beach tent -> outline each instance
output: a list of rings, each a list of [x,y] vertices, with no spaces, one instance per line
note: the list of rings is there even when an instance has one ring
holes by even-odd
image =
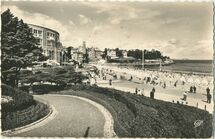
[[[167,78],[165,73],[164,72],[161,76],[161,78],[166,79]]]
[[[204,85],[208,85],[209,82],[208,81],[205,77],[203,77],[201,83]]]
[[[176,77],[178,78],[174,77],[173,80],[174,84],[176,82],[181,82],[181,83],[183,82],[179,79],[182,77]]]
[[[177,81],[176,79],[177,83],[178,84],[182,85],[184,81],[185,83],[186,81],[186,80],[184,76],[181,76]]]
[[[174,78],[178,80],[180,79],[181,75],[177,73],[175,75],[174,73]]]
[[[187,81],[189,83],[193,83],[194,81],[195,80],[191,77],[189,77]]]
[[[156,75],[152,74],[150,74],[151,79],[152,78],[156,78]]]
[[[213,78],[210,82],[209,86],[213,86]]]
[[[167,80],[173,82],[174,80],[170,75],[169,77],[168,75]]]
[[[194,83],[198,85],[201,84],[201,78],[199,77],[197,77],[194,82],[196,82]]]
[[[144,78],[148,75],[143,71],[143,73],[142,71],[139,75],[139,77]]]
[[[179,81],[184,82],[186,82],[186,80],[184,76],[181,76],[179,80]]]

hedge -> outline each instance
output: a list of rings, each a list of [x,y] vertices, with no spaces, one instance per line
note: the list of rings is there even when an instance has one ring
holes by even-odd
[[[2,131],[9,130],[26,125],[36,121],[42,118],[48,114],[49,113],[49,109],[48,106],[42,103],[38,102],[37,101],[35,105],[32,105],[26,109],[20,110],[21,111],[2,113]]]
[[[43,104],[44,103],[36,102],[33,98],[33,96],[26,92],[18,89],[19,88],[14,88],[4,84],[1,85],[2,89],[2,95],[12,97],[12,101],[11,101],[7,103],[2,103],[1,106],[1,123],[2,131],[12,129],[26,125],[31,123],[45,116],[49,113],[49,109],[47,105]]]
[[[14,111],[24,109],[30,106],[35,104],[34,99],[33,101],[33,96],[28,93],[18,89],[19,88],[14,88],[7,85],[2,84],[1,87],[2,91],[2,95],[7,96],[8,96],[12,97],[12,101],[8,102],[10,103],[5,103],[1,104],[2,108],[2,112]]]
[[[114,119],[114,129],[116,133],[119,137],[160,137],[171,138],[175,137],[180,138],[207,138],[212,136],[212,115],[206,111],[193,107],[185,105],[168,102],[160,101],[162,100],[151,99],[147,97],[134,94],[126,93],[122,91],[94,86],[80,85],[77,85],[66,88],[69,89],[59,92],[52,92],[50,93],[66,94],[75,95],[85,97],[97,102],[101,104],[107,108],[111,113]],[[203,124],[201,126],[194,128],[194,122],[197,120],[203,120]]]

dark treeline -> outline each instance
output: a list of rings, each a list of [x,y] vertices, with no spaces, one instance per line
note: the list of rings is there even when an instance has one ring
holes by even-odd
[[[157,50],[152,49],[151,51],[149,50],[144,50],[144,59],[163,59],[161,60],[169,59],[169,57],[167,56],[163,56],[161,52]],[[129,50],[127,54],[129,56],[133,57],[137,59],[142,59],[142,50],[136,49],[134,50]]]
[[[163,56],[161,52],[157,50],[151,49],[153,50],[144,50],[144,54],[144,59],[160,59],[164,60],[169,59],[171,58],[167,56]],[[136,59],[142,59],[142,52],[143,50],[137,49],[133,50],[128,50],[127,52],[127,56],[132,57],[134,57]],[[120,57],[124,57],[123,56],[122,52],[124,51],[118,48],[117,48],[113,50],[117,51],[116,52],[116,56]],[[107,55],[107,50],[109,49],[105,48],[104,53],[102,56],[104,59]]]

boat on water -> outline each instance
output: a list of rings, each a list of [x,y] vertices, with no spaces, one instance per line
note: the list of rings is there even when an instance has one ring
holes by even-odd
[[[162,63],[165,65],[169,65],[174,64],[174,61],[171,59],[167,59],[169,60],[166,60]]]

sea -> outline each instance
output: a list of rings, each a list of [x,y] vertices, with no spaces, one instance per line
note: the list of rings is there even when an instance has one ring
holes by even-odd
[[[162,70],[172,71],[185,72],[203,73],[205,73],[212,74],[213,68],[213,61],[211,60],[174,60],[174,64],[169,65],[165,66],[162,66]],[[148,69],[160,69],[160,67],[158,66],[149,66],[144,68]]]
[[[174,63],[170,65],[163,66],[161,67],[162,71],[182,72],[185,73],[195,73],[200,74],[213,75],[213,60],[174,60]],[[146,66],[143,68],[150,70],[160,70],[160,66]],[[142,66],[140,65],[129,65],[122,64],[124,65],[117,65],[119,66],[136,67],[134,68],[142,69]]]

